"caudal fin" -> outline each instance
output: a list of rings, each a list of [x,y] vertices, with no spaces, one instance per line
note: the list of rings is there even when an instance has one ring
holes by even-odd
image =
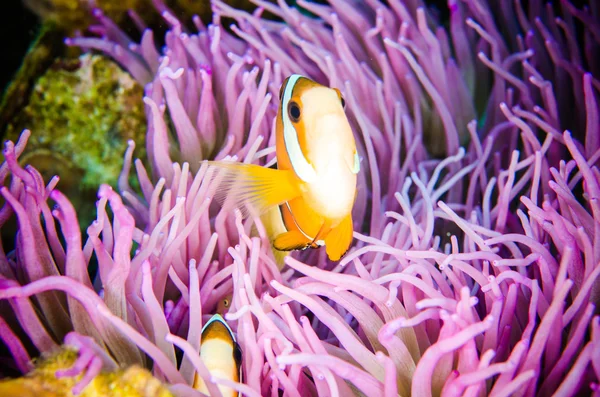
[[[275,262],[279,270],[283,269],[285,265],[285,258],[289,255],[289,251],[281,251],[274,248],[272,248],[272,252],[275,260]]]
[[[277,206],[266,211],[260,218],[268,238],[270,242],[273,242],[277,236],[287,232],[287,230],[283,220],[280,208]],[[285,251],[281,251],[271,246],[276,265],[281,270],[285,265],[284,261],[289,252]]]

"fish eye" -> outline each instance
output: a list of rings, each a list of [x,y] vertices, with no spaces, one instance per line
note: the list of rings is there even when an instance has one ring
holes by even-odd
[[[298,122],[300,117],[301,113],[299,105],[295,102],[294,103],[293,101],[289,103],[288,108],[288,114],[290,118],[293,122]]]
[[[229,301],[228,299],[224,299],[223,302],[223,304],[226,308],[229,307]]]
[[[344,109],[346,104],[346,103],[344,98],[342,97],[340,97],[341,101],[341,104]]]

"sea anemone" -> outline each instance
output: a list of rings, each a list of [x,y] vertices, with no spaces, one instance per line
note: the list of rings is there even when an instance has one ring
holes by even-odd
[[[257,0],[258,9],[252,15],[213,0],[213,24],[206,27],[195,17],[196,33],[189,32],[159,0],[154,3],[170,26],[161,56],[154,46],[153,31],[144,30],[140,44],[135,43],[98,12],[100,37],[76,37],[66,43],[109,53],[144,86],[149,127],[146,142],[150,170],[133,158],[134,144],[130,143],[117,193],[107,186],[100,187],[97,220],[87,229],[88,241],[82,246],[75,216],[67,199],[55,189],[56,179],[45,187],[35,170],[20,168],[15,160],[25,144],[7,145],[0,177],[12,176],[10,188],[4,188],[3,223],[14,210],[20,225],[14,253],[2,258],[0,297],[12,303],[14,315],[3,314],[2,337],[20,371],[28,370],[30,351],[47,352],[64,341],[79,349],[80,357],[69,374],[86,373],[75,389],[80,392],[95,375],[118,365],[142,364],[179,394],[190,394],[196,372],[217,396],[219,383],[249,395],[331,395],[404,396],[515,395],[532,396],[589,394],[600,390],[600,320],[596,307],[600,297],[600,175],[596,163],[600,159],[597,50],[600,42],[597,6],[579,9],[564,0],[554,8],[532,1],[526,13],[517,2],[490,7],[476,0],[450,1],[447,30],[420,2],[331,1],[326,5],[297,1],[309,16],[281,1],[277,5]],[[340,263],[327,262],[323,248],[292,255],[279,272],[260,223],[210,204],[216,185],[200,160],[226,157],[267,166],[274,163],[274,119],[281,80],[293,72],[342,90],[363,161],[354,213],[356,242]],[[211,376],[198,354],[201,324],[226,301],[226,318],[236,333],[243,353],[243,384]],[[46,200],[53,199],[65,244],[59,237]],[[139,181],[139,192],[127,185],[133,164]],[[283,22],[261,19],[263,9],[277,15]],[[88,277],[90,260],[98,261],[98,272]],[[235,20],[229,31],[220,26],[225,17]]]

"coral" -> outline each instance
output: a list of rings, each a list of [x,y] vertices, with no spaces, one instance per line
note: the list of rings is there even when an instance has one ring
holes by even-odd
[[[22,169],[16,160],[29,133],[15,146],[8,144],[0,174],[5,183],[2,223],[15,211],[20,225],[15,252],[0,257],[0,299],[12,304],[14,315],[3,311],[0,334],[21,373],[29,370],[30,351],[48,352],[72,334],[80,354],[73,370],[86,372],[77,387],[82,389],[102,371],[118,365],[141,365],[163,378],[174,394],[189,396],[196,373],[214,390],[222,383],[250,396],[271,395],[463,396],[530,396],[592,394],[600,388],[600,318],[597,314],[600,267],[600,174],[596,165],[600,157],[597,65],[593,54],[598,45],[597,7],[578,9],[563,0],[556,10],[531,1],[526,13],[518,2],[496,8],[475,0],[449,1],[450,24],[444,29],[419,1],[330,1],[328,5],[297,1],[318,18],[309,17],[292,7],[255,0],[259,6],[280,17],[285,23],[262,19],[260,9],[252,15],[213,0],[214,23],[206,27],[196,18],[197,33],[189,33],[162,2],[155,2],[169,26],[162,55],[156,50],[152,31],[146,30],[137,44],[100,15],[97,37],[70,38],[66,43],[100,50],[115,58],[144,88],[148,127],[146,138],[148,167],[133,158],[135,143],[129,143],[117,193],[105,184],[99,188],[96,219],[87,230],[87,242],[80,239],[73,207],[52,181],[46,187],[33,167]],[[210,205],[216,186],[199,160],[232,156],[234,160],[273,165],[273,125],[280,82],[293,71],[342,90],[363,161],[354,219],[358,219],[353,247],[339,263],[328,262],[322,249],[290,256],[283,271],[278,271],[260,223]],[[243,384],[210,375],[198,353],[201,325],[228,300],[226,319],[235,331],[243,353]],[[88,275],[88,265],[94,257],[98,263],[98,273]],[[219,23],[227,17],[235,21],[229,33]],[[128,184],[130,173],[135,173],[140,189]],[[52,218],[47,199],[58,204]],[[57,236],[55,217],[64,237]]]
[[[48,181],[54,174],[61,177],[63,191],[72,197],[81,217],[82,224],[86,227],[93,218],[93,201],[98,185],[102,183],[116,184],[122,165],[122,154],[130,138],[143,143],[146,128],[141,87],[113,62],[102,56],[84,55],[75,60],[59,60],[42,76],[37,80],[27,104],[7,126],[6,139],[15,139],[25,126],[36,131],[29,142],[28,149],[21,158],[21,162],[33,165]]]
[[[172,393],[146,370],[137,366],[131,366],[125,369],[116,369],[111,372],[102,372],[93,378],[86,389],[77,394],[72,391],[81,380],[84,375],[80,374],[75,376],[68,372],[80,358],[78,352],[70,346],[36,361],[36,367],[26,376],[17,379],[0,381],[0,395],[8,397],[40,396],[69,397],[76,395],[83,397],[103,396],[126,397],[173,397]]]

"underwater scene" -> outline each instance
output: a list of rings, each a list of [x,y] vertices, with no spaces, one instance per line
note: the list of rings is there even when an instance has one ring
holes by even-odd
[[[3,149],[0,168],[0,396],[80,396],[417,397],[600,396],[600,1],[555,0],[8,0],[1,17],[2,55],[0,125]]]

